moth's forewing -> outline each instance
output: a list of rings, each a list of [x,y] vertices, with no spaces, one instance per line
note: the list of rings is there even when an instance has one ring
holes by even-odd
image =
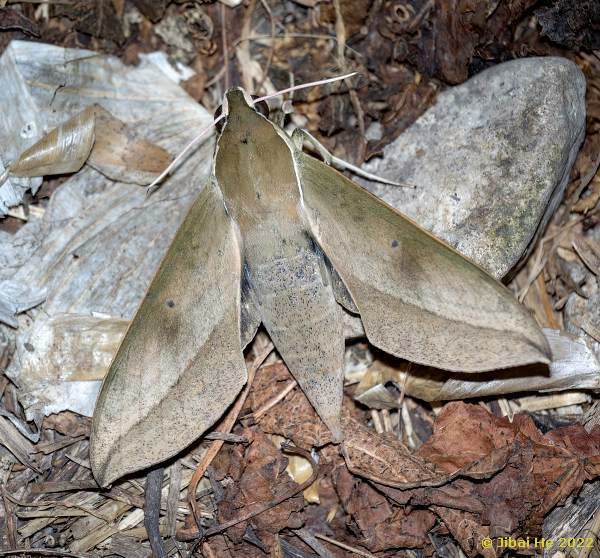
[[[389,353],[415,362],[453,371],[474,372],[504,368],[536,362],[548,362],[550,353],[546,339],[528,311],[515,300],[512,293],[476,265],[399,213],[330,167],[304,153],[296,152],[296,160],[304,195],[305,209],[314,236],[347,287],[360,313],[368,339],[375,345]]]
[[[195,202],[175,237],[136,314],[114,359],[103,385],[94,413],[90,459],[94,476],[103,486],[126,474],[151,466],[173,456],[195,440],[221,416],[246,382],[247,374],[240,342],[240,250],[234,224],[226,214],[221,194],[213,184],[208,184]]]

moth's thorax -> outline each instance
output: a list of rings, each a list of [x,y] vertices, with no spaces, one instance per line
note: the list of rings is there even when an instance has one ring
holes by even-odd
[[[294,221],[299,220],[298,209],[301,197],[294,166],[291,150],[278,133],[273,124],[250,108],[242,97],[228,95],[229,112],[226,123],[218,142],[215,164],[215,174],[228,211],[242,229],[246,229],[266,220],[275,219],[290,219]]]

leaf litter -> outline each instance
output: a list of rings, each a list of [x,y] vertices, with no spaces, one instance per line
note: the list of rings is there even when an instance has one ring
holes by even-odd
[[[19,399],[19,388],[4,377],[1,384],[0,451],[3,504],[0,508],[1,550],[36,548],[55,556],[151,556],[142,510],[153,504],[165,552],[187,556],[409,556],[502,555],[503,548],[481,549],[483,537],[521,537],[560,532],[570,537],[592,532],[600,517],[593,481],[600,472],[600,413],[595,405],[593,355],[600,343],[596,320],[598,180],[600,62],[581,47],[589,42],[589,30],[580,22],[569,35],[560,24],[561,5],[539,13],[543,31],[526,23],[536,2],[482,3],[456,2],[455,9],[435,9],[434,2],[388,2],[360,0],[336,4],[298,3],[284,7],[256,1],[233,9],[218,2],[199,7],[192,17],[178,3],[104,3],[104,13],[84,2],[68,3],[40,18],[31,5],[3,7],[0,19],[10,31],[0,34],[2,47],[25,32],[64,46],[85,46],[133,61],[139,54],[160,48],[196,69],[201,78],[186,84],[213,109],[226,81],[239,78],[268,91],[313,78],[323,67],[339,64],[340,53],[374,83],[370,88],[359,87],[354,96],[309,91],[297,93],[297,119],[337,155],[359,164],[410,125],[434,100],[437,91],[507,57],[529,53],[566,55],[577,61],[588,79],[588,130],[565,200],[512,287],[547,328],[567,330],[582,346],[579,360],[565,360],[562,368],[579,373],[583,362],[591,363],[589,376],[573,378],[541,406],[541,396],[525,396],[528,391],[558,386],[534,374],[537,384],[479,392],[459,378],[441,380],[425,371],[395,363],[396,373],[370,380],[369,389],[379,388],[378,397],[360,401],[371,364],[347,375],[344,404],[346,440],[342,446],[333,445],[328,432],[281,361],[274,355],[258,369],[244,406],[230,420],[220,439],[200,441],[165,469],[158,495],[144,495],[145,475],[122,480],[108,490],[99,490],[91,476],[88,459],[89,418],[67,411],[27,421]],[[165,25],[160,33],[153,23],[172,18],[194,48],[182,50]],[[5,368],[15,356],[14,337],[3,325],[0,360]],[[125,183],[132,161],[120,159],[106,175]],[[371,139],[365,144],[345,118],[348,113],[360,120]],[[167,154],[154,150],[147,173],[158,173]],[[265,346],[260,336],[247,355],[250,364]],[[149,150],[143,135],[127,131],[126,147],[139,140]],[[30,206],[45,212],[47,200],[33,195]],[[202,473],[192,495],[187,491],[199,466]],[[289,440],[303,455],[289,453],[280,439]],[[112,120],[108,127],[123,135],[122,123]],[[435,401],[475,397],[472,403]],[[35,213],[17,217],[16,229]],[[254,64],[238,67],[234,60],[245,58]],[[289,466],[297,458],[302,466]]]

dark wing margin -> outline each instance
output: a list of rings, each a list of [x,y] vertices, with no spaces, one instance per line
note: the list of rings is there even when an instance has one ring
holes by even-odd
[[[407,360],[451,371],[476,372],[549,361],[550,351],[545,338],[529,312],[517,302],[510,291],[476,265],[368,192],[325,164],[299,151],[297,155],[297,166],[303,191],[304,207],[313,235],[342,279],[359,311],[369,340],[384,351]]]
[[[225,211],[220,190],[209,182],[196,200],[178,231],[151,284],[123,340],[104,381],[94,414],[90,455],[93,474],[103,487],[124,475],[143,469],[174,456],[195,440],[219,419],[248,380],[240,339],[240,250],[233,223]]]
[[[259,313],[251,291],[251,287],[244,267],[242,272],[241,285],[241,306],[240,329],[241,346],[243,350],[253,340],[260,325],[261,321]]]

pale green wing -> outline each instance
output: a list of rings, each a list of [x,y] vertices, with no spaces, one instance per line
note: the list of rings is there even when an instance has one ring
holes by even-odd
[[[90,458],[94,476],[103,487],[125,474],[137,471],[172,457],[194,441],[222,415],[248,379],[240,342],[240,251],[233,224],[225,212],[220,190],[209,183],[194,204],[178,232],[129,328],[106,377],[94,413]]]
[[[415,362],[453,371],[475,372],[503,368],[535,362],[548,362],[550,352],[545,338],[528,311],[515,300],[511,292],[473,263],[402,215],[333,169],[308,155],[297,152],[297,165],[303,190],[305,210],[314,236],[347,287],[361,315],[368,339],[375,345],[389,353]]]

